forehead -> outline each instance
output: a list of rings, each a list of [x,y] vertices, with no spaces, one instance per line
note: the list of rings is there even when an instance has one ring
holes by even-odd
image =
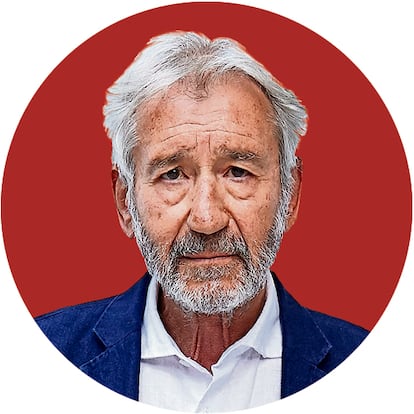
[[[272,108],[270,102],[258,85],[245,77],[239,76],[233,76],[228,78],[220,79],[201,91],[188,84],[177,84],[166,92],[153,98],[140,110],[137,124],[139,129],[138,134],[140,143],[148,149],[186,143],[190,144],[207,135],[210,142],[222,146],[226,143],[231,146],[248,146],[253,145],[264,148],[270,144],[269,140],[273,140],[273,147],[276,140],[274,132],[275,128],[271,120]]]

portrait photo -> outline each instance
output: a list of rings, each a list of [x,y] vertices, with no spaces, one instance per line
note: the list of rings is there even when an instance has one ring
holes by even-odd
[[[186,412],[227,412],[258,408],[307,393],[353,363],[369,344],[398,284],[406,262],[411,228],[411,187],[407,159],[396,123],[372,80],[343,52],[315,31],[273,10],[231,3],[191,2],[138,11],[103,24],[61,60],[37,88],[15,128],[5,164],[2,191],[2,230],[8,265],[35,335],[50,352],[51,362],[42,359],[42,364],[64,363],[89,386],[114,395],[128,407],[139,402],[149,407]],[[352,374],[341,381],[343,399],[353,384]],[[67,388],[68,400],[78,397]],[[37,62],[27,61],[27,71]]]

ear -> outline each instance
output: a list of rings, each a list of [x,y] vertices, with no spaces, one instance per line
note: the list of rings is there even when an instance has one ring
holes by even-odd
[[[294,180],[294,186],[291,198],[289,205],[288,214],[286,218],[286,231],[290,230],[297,218],[299,208],[301,192],[302,180],[302,162],[300,158],[297,158],[297,162],[296,167],[292,169],[292,173]]]
[[[127,187],[121,178],[117,169],[114,167],[112,170],[112,185],[115,202],[117,210],[118,219],[121,227],[125,234],[130,238],[134,237],[132,222],[132,218],[129,212],[127,203],[126,198]]]

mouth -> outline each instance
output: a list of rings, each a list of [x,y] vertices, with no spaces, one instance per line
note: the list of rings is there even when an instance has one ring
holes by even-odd
[[[203,264],[213,264],[226,263],[234,260],[237,256],[233,254],[224,253],[220,252],[201,252],[201,253],[185,255],[179,259],[184,262],[202,265]]]

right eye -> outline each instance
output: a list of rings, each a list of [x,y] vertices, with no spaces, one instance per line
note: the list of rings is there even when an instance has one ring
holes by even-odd
[[[160,177],[161,179],[169,181],[173,181],[179,179],[182,175],[182,173],[180,169],[179,168],[175,168],[163,173]]]

